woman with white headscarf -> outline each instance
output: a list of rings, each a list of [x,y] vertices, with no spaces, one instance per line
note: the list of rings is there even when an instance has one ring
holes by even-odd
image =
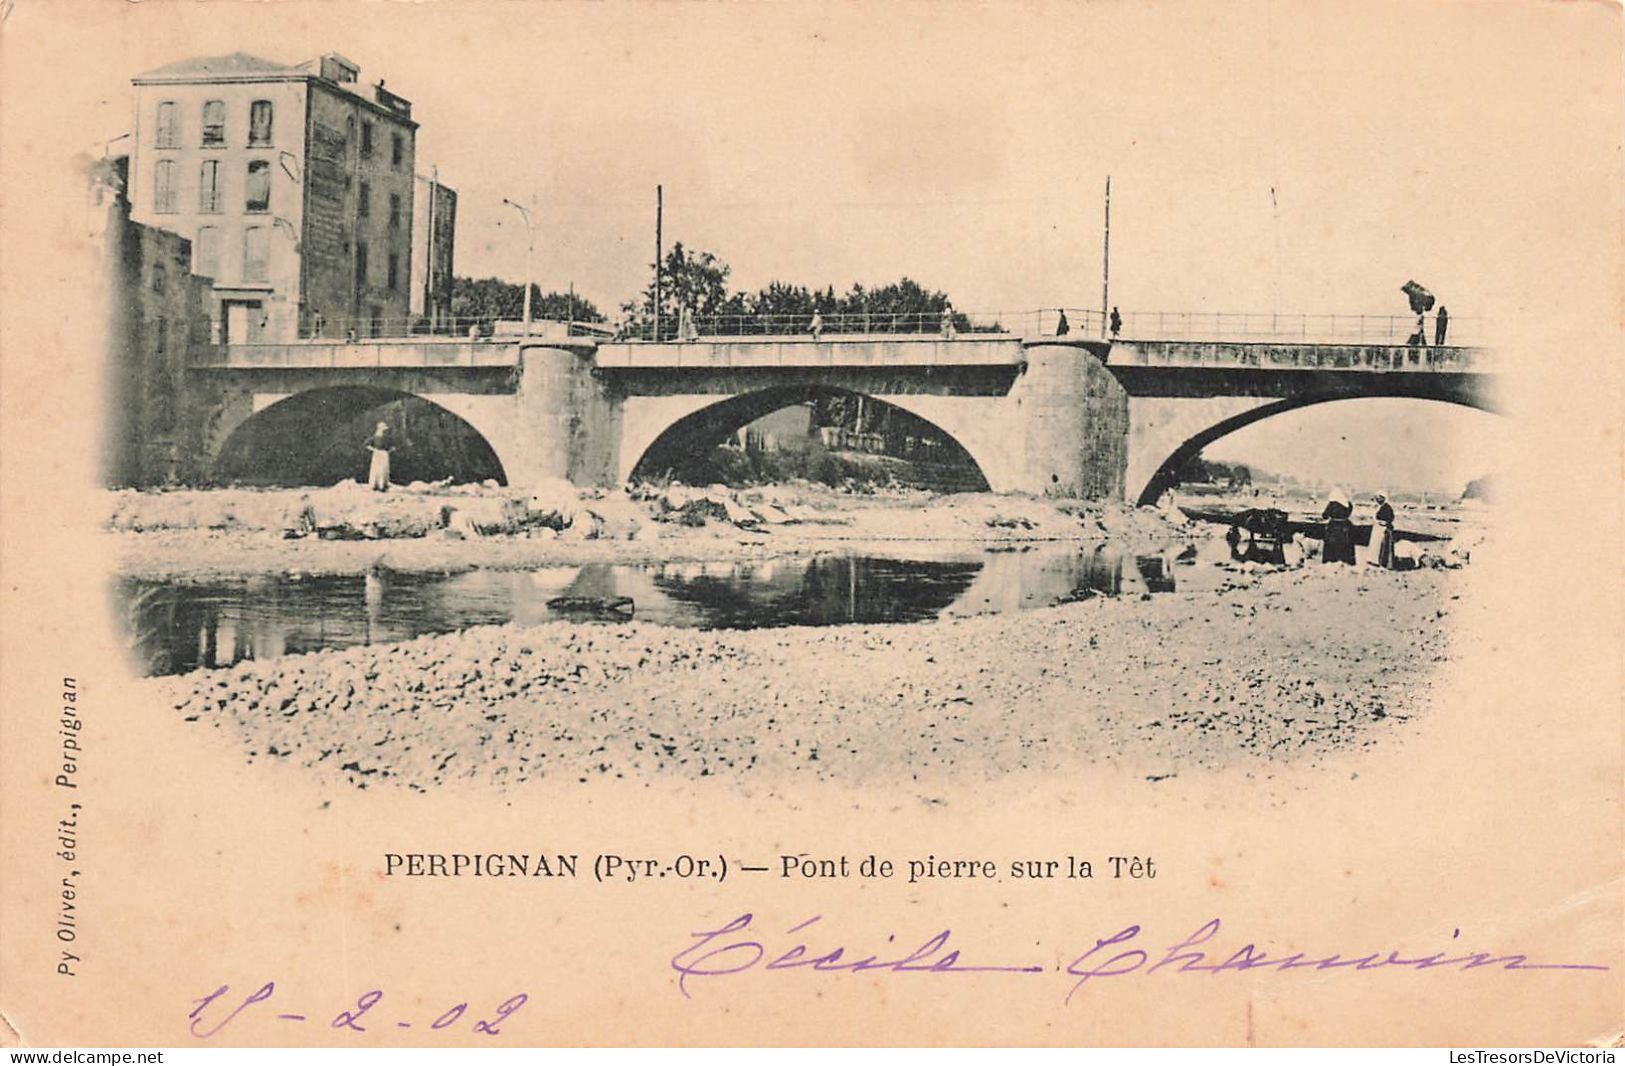
[[[387,423],[380,421],[377,425],[374,433],[367,446],[371,454],[368,479],[370,488],[375,491],[387,491],[389,487],[390,471],[390,453],[393,446]]]
[[[1340,488],[1334,488],[1330,494],[1322,516],[1326,521],[1323,544],[1323,563],[1356,563],[1353,525],[1351,519],[1352,507],[1347,493]]]

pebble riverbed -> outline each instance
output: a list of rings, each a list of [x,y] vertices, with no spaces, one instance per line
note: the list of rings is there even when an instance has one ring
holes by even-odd
[[[1407,720],[1426,712],[1435,667],[1448,656],[1449,616],[1463,573],[1312,565],[1289,570],[1230,568],[1204,591],[1094,599],[1028,612],[914,624],[721,631],[680,630],[639,623],[484,627],[397,643],[294,656],[145,681],[188,722],[231,733],[248,761],[291,760],[326,778],[364,788],[430,789],[454,780],[513,786],[537,778],[576,782],[721,777],[772,787],[807,778],[858,785],[990,780],[1016,772],[1068,773],[1107,762],[1152,779],[1238,768],[1262,771],[1369,745],[1402,742]]]

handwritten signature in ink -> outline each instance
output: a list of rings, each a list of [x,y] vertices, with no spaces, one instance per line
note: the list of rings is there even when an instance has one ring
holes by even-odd
[[[691,942],[670,959],[680,993],[691,998],[690,983],[702,978],[727,978],[753,971],[873,972],[945,974],[993,973],[1030,976],[1052,973],[1071,981],[1062,1003],[1069,1004],[1090,982],[1104,979],[1165,974],[1218,974],[1258,971],[1311,971],[1446,970],[1457,972],[1480,969],[1606,972],[1608,965],[1538,962],[1521,953],[1439,951],[1410,957],[1392,949],[1359,954],[1304,952],[1274,955],[1249,942],[1226,953],[1209,948],[1223,926],[1219,918],[1210,919],[1194,932],[1165,948],[1140,947],[1143,929],[1136,924],[1099,939],[1064,967],[1056,965],[969,962],[964,949],[951,946],[953,930],[944,928],[908,951],[898,948],[896,935],[888,936],[884,950],[864,952],[843,945],[814,948],[807,943],[813,936],[798,936],[824,920],[819,914],[776,934],[765,932],[753,913],[744,913],[716,928],[691,932]],[[1450,940],[1460,939],[1460,929],[1455,929]]]

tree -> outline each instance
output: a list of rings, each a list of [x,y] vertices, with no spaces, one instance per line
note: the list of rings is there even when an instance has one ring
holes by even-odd
[[[483,332],[489,332],[496,320],[520,321],[523,317],[524,286],[493,277],[481,279],[453,277],[451,315],[466,328],[470,322],[478,322]],[[532,319],[537,320],[549,319],[561,321],[604,322],[604,316],[588,299],[555,292],[543,293],[534,283],[531,287],[532,299]]]
[[[578,295],[556,292],[540,293],[539,287],[532,286],[532,318],[565,321],[600,323],[605,321],[603,314],[588,300]]]
[[[830,332],[869,332],[924,333],[940,330],[943,312],[952,306],[946,293],[927,289],[906,276],[894,283],[872,288],[856,285],[839,297],[831,285],[820,291],[777,279],[753,294],[728,292],[730,267],[710,252],[689,250],[679,241],[664,258],[660,268],[660,340],[672,339],[677,335],[683,308],[690,310],[706,332],[749,334],[799,332],[809,328],[814,311],[825,317],[824,329]],[[654,339],[654,286],[651,281],[636,300],[621,305],[625,330],[628,336]],[[954,328],[961,332],[998,329],[997,324],[973,327],[965,315],[954,312]]]
[[[726,287],[731,268],[709,252],[693,252],[678,242],[665,257],[659,268],[660,288],[659,329],[660,340],[676,337],[681,312],[685,307],[697,317],[724,315],[742,306],[735,297],[732,304]],[[655,288],[652,281],[638,300],[625,303],[622,308],[626,330],[634,336],[652,337],[654,333]]]

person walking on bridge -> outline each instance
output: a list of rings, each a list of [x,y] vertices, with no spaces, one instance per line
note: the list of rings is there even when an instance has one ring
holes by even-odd
[[[809,329],[812,339],[816,341],[820,339],[823,326],[821,312],[815,308],[812,314]]]
[[[1056,329],[1056,336],[1065,336],[1069,334],[1070,328],[1068,320],[1064,309],[1058,309],[1058,313],[1059,317]]]
[[[1117,306],[1111,308],[1109,323],[1111,336],[1115,338],[1119,335],[1122,327],[1122,319]]]

